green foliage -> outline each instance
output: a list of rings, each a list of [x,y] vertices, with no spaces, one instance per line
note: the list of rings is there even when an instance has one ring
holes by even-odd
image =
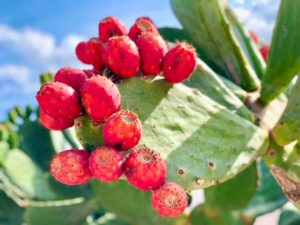
[[[228,79],[222,76],[219,76],[222,81],[223,81],[224,85],[226,85],[228,89],[236,95],[242,102],[246,102],[248,95],[248,93],[239,86],[234,83]]]
[[[129,185],[125,178],[113,183],[102,183],[95,179],[86,185],[70,187],[56,182],[50,175],[48,171],[50,160],[57,152],[72,148],[83,148],[90,151],[103,144],[102,129],[104,124],[96,125],[85,114],[75,120],[75,128],[59,131],[49,131],[41,126],[38,120],[38,110],[31,106],[24,108],[16,107],[8,113],[8,120],[0,123],[0,224],[9,225],[46,225],[50,224],[69,225],[213,225],[250,225],[259,216],[282,207],[288,200],[300,208],[299,194],[300,190],[300,111],[298,100],[300,81],[294,85],[289,82],[300,70],[299,32],[297,27],[300,17],[300,4],[291,0],[282,1],[272,42],[271,52],[266,73],[263,60],[247,31],[238,20],[224,0],[171,0],[172,6],[184,28],[161,28],[160,32],[170,45],[177,41],[187,41],[195,46],[199,57],[196,70],[190,79],[182,84],[171,85],[160,77],[148,77],[140,76],[120,81],[119,88],[122,98],[122,108],[131,110],[137,113],[143,125],[143,135],[140,145],[145,145],[159,152],[166,161],[168,168],[167,180],[176,182],[189,191],[205,187],[205,203],[198,206],[189,213],[176,218],[160,217],[151,206],[151,192],[143,192]],[[281,115],[287,100],[283,94],[267,106],[263,105],[253,97],[260,92],[246,93],[260,88],[260,79],[264,80],[261,99],[266,103],[279,95],[288,85],[292,87],[286,110],[269,139],[269,130],[263,129],[265,127],[271,130]],[[299,223],[299,211],[287,204],[282,209],[279,225],[295,225]],[[41,83],[53,81],[53,73],[45,73],[40,75]],[[269,168],[259,159],[262,155]]]
[[[85,222],[88,215],[94,211],[95,207],[94,201],[89,200],[77,199],[60,201],[50,202],[44,202],[37,206],[30,206],[26,211],[24,217],[25,217],[25,221],[27,225],[51,225],[55,224],[60,225],[81,225]]]
[[[91,221],[86,222],[84,225],[129,225],[125,223],[117,219],[117,218],[114,214],[110,213],[107,213],[105,214],[96,220],[94,222],[93,220]]]
[[[288,204],[284,206],[281,212],[280,218],[279,221],[279,225],[299,225],[300,223],[300,212],[296,208],[289,204]]]
[[[127,181],[122,180],[112,183],[106,184],[95,180],[92,184],[95,195],[94,196],[99,203],[107,210],[117,215],[121,220],[130,224],[137,225],[151,225],[155,224],[164,225],[174,224],[178,219],[170,219],[162,217],[156,214],[154,210],[151,205],[151,192],[145,192],[137,189],[127,183]]]
[[[264,76],[266,65],[263,58],[258,49],[256,45],[249,35],[249,31],[247,31],[245,27],[242,26],[237,17],[234,13],[233,10],[226,6],[225,11],[225,12],[230,23],[235,36],[237,39],[239,44],[251,65],[260,79]]]
[[[286,109],[280,120],[272,132],[273,136],[275,140],[278,144],[283,146],[288,144],[296,140],[300,139],[300,104],[299,100],[300,88],[300,80],[299,78],[297,82],[295,85],[289,98],[288,104]]]
[[[6,156],[9,150],[9,146],[7,142],[3,141],[0,141],[0,169]]]
[[[253,119],[250,113],[241,102],[237,100],[233,93],[237,95],[244,102],[248,94],[244,90],[229,80],[221,76],[220,77],[203,61],[209,61],[201,54],[202,50],[197,47],[198,54],[200,54],[201,59],[198,59],[198,65],[195,72],[185,84],[191,87],[196,87],[200,89],[203,93],[209,96],[214,100],[220,104],[235,112],[235,111],[244,118]],[[172,28],[160,28],[159,30],[164,39],[169,41],[173,43],[177,41],[186,41],[190,43],[193,43],[190,36],[186,31],[182,29]],[[231,94],[230,90],[233,92]]]
[[[204,94],[208,96],[213,100],[222,105],[234,113],[250,121],[254,121],[253,115],[234,93],[230,91],[230,90],[214,72],[202,61],[198,60],[196,71],[192,75],[189,80],[188,80],[183,83],[190,87],[197,88]]]
[[[243,209],[243,213],[248,217],[253,218],[269,213],[283,206],[287,201],[287,199],[284,194],[282,190],[279,186],[267,167],[263,161],[258,162],[259,176],[260,178],[258,183],[258,187],[255,194],[247,206]]]
[[[24,121],[23,125],[20,125],[18,133],[20,137],[20,147],[41,169],[45,171],[49,169],[49,165],[51,158],[55,153],[51,138],[50,131],[41,126],[38,121]]]
[[[273,35],[269,58],[268,57],[267,69],[262,83],[261,96],[261,100],[267,103],[276,97],[286,89],[293,78],[300,70],[300,44],[299,46],[300,34],[299,25],[300,15],[299,11],[300,7],[300,2],[292,0],[282,0],[279,11],[277,15],[277,20]]]
[[[255,90],[260,87],[260,83],[255,72],[242,49],[241,49],[237,39],[235,36],[233,29],[225,15],[225,2],[218,0],[212,0],[208,1],[204,0],[173,0],[171,1],[174,12],[185,29],[190,35],[193,41],[202,49],[209,60],[213,62],[212,67],[216,67],[221,71],[223,75],[229,78],[249,91]]]
[[[16,149],[9,151],[4,161],[5,173],[9,176],[11,181],[21,188],[27,198],[35,198],[45,200],[54,199],[55,195],[52,191],[48,184],[47,179],[45,179],[46,174],[43,173],[24,152]]]
[[[76,134],[78,139],[81,144],[86,150],[91,151],[93,150],[104,143],[102,135],[103,124],[97,125],[99,124],[94,124],[89,118],[86,114],[82,116],[75,119],[75,126]]]
[[[272,173],[290,201],[297,207],[300,208],[300,199],[298,194],[300,189],[300,150],[300,146],[299,142],[294,142],[290,144],[282,147],[273,142],[268,154],[264,158],[271,168]]]
[[[45,73],[41,73],[40,76],[40,83],[43,84],[48,82],[52,82],[54,80],[53,78],[53,74],[51,72],[47,72]]]
[[[220,183],[234,176],[251,164],[258,156],[264,152],[268,143],[268,137],[267,132],[257,127],[219,105],[198,91],[187,87],[181,84],[173,86],[161,79],[147,80],[139,78],[133,78],[123,82],[119,87],[122,97],[123,108],[135,111],[143,123],[143,137],[140,144],[144,144],[157,151],[166,159],[168,167],[168,178],[171,180],[180,184],[188,190],[196,189],[206,187]],[[184,174],[178,174],[179,169],[183,170]]]
[[[204,205],[200,205],[192,211],[191,218],[191,225],[200,225],[198,224],[205,225],[247,225],[246,221],[244,221],[242,217],[238,212],[228,211],[218,212],[212,211],[209,209]]]
[[[19,206],[1,190],[0,189],[0,224],[3,225],[18,225],[22,224],[23,218],[23,213],[24,209],[23,209]],[[1,185],[0,188],[1,189]]]
[[[247,204],[252,198],[256,191],[257,185],[258,176],[256,167],[256,163],[253,163],[252,165],[243,171],[235,177],[233,179],[229,180],[222,184],[205,189],[205,193],[206,207],[215,211],[227,211],[231,210],[244,208]],[[232,191],[234,190],[242,190],[240,191]]]

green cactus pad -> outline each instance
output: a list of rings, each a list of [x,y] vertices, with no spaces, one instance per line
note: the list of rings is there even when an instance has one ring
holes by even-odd
[[[83,224],[84,225],[130,225],[124,222],[119,220],[114,214],[110,213],[105,213],[104,215],[99,218],[95,220],[90,221],[90,220]]]
[[[294,141],[300,139],[300,103],[299,99],[300,89],[300,79],[298,79],[298,80],[294,87],[290,97],[289,98],[288,104],[286,109],[276,126],[272,132],[274,138],[277,143],[282,146]]]
[[[94,124],[89,118],[86,114],[82,116],[75,119],[75,129],[78,140],[80,142],[84,149],[91,151],[93,150],[104,143],[102,134],[103,124]]]
[[[4,142],[5,141],[0,141],[0,169],[6,156],[9,150],[9,147],[8,143]]]
[[[3,225],[18,225],[22,224],[23,220],[23,215],[24,209],[19,206],[10,198],[2,191],[0,189],[0,200],[1,198],[0,205],[0,224]]]
[[[94,196],[97,201],[107,210],[117,215],[118,218],[123,221],[130,224],[141,225],[151,225],[155,224],[164,225],[178,225],[181,220],[185,220],[184,216],[174,219],[170,219],[163,217],[159,216],[154,210],[151,205],[151,192],[147,192],[139,190],[128,184],[127,181],[121,180],[109,184],[100,182],[96,180],[92,180],[92,185],[94,192]]]
[[[217,69],[219,68],[214,67],[210,69],[204,62],[207,62],[210,66],[214,63],[209,62],[203,50],[198,47],[193,41],[191,37],[185,30],[176,28],[160,28],[159,31],[163,38],[168,41],[174,43],[178,41],[185,41],[192,44],[196,49],[201,58],[200,63],[206,65],[202,69],[200,73],[197,68],[195,73],[199,73],[200,75],[203,73],[207,79],[201,79],[203,83],[198,84],[198,88],[202,88],[203,93],[206,88],[209,90],[213,89],[217,90],[215,95],[219,98],[215,98],[214,100],[221,104],[225,102],[225,106],[229,105],[229,109],[235,107],[230,104],[235,102],[235,97],[232,97],[228,90],[223,90],[225,85],[230,90],[244,103],[247,97],[247,92],[237,85],[228,79],[222,76],[218,76],[224,83],[224,86],[219,80],[220,79],[216,79],[215,72],[222,72]],[[188,85],[191,84],[196,85],[191,82],[187,80],[186,84]],[[224,97],[222,95],[218,96],[219,92],[221,95],[223,91]],[[213,84],[216,87],[212,87]],[[220,98],[220,101],[217,99]]]
[[[282,0],[279,11],[277,15],[277,20],[273,35],[269,58],[268,57],[267,69],[262,83],[261,96],[261,100],[267,103],[276,97],[286,89],[293,78],[295,76],[299,73],[300,69],[300,47],[299,43],[300,37],[299,23],[300,19],[300,1],[290,0]]]
[[[242,102],[246,102],[248,95],[248,93],[239,86],[234,83],[230,80],[222,76],[219,76],[219,77],[223,82],[226,87],[239,98]]]
[[[30,199],[37,199],[48,200],[55,199],[55,193],[51,189],[48,183],[47,178],[48,175],[43,173],[33,162],[25,153],[17,149],[9,151],[4,161],[4,169],[5,173],[9,176],[10,180],[19,187],[20,187],[26,197]]]
[[[205,53],[209,61],[213,61],[214,63],[213,67],[218,67],[222,72],[222,74],[234,81],[248,91],[252,91],[257,89],[260,87],[260,83],[255,72],[242,49],[236,38],[224,11],[226,4],[218,0],[173,0],[171,1],[174,12],[185,29],[190,35],[194,41]]]
[[[24,217],[27,225],[67,225],[81,225],[85,222],[88,215],[93,212],[95,208],[95,203],[91,200],[86,200],[78,201],[77,199],[71,200],[58,201],[52,202],[46,202],[48,201],[42,202],[37,206],[30,206],[26,211]]]
[[[299,194],[300,190],[300,142],[297,141],[283,147],[282,147],[273,142],[270,148],[264,158],[270,168],[273,175],[284,192],[289,200],[297,207],[300,209],[300,198]]]
[[[213,100],[222,105],[234,113],[250,121],[255,120],[252,114],[247,108],[240,100],[240,99],[231,92],[217,75],[202,61],[198,60],[196,69],[192,76],[184,83],[188,86],[193,88],[197,88],[204,94],[208,96]]]
[[[232,9],[228,7],[226,7],[225,12],[230,23],[234,33],[248,60],[250,62],[256,73],[259,78],[262,79],[265,73],[266,65],[266,64],[258,48],[254,42],[251,38],[249,33],[246,29],[240,22],[237,17],[234,13]]]
[[[180,84],[172,86],[162,79],[158,78],[146,80],[142,78],[133,78],[124,81],[119,87],[122,97],[122,105],[124,109],[128,109],[137,113],[143,124],[143,137],[140,144],[144,144],[157,151],[166,159],[168,166],[168,179],[176,182],[180,184],[187,190],[203,188],[220,183],[236,175],[252,163],[258,156],[264,152],[268,143],[268,132],[257,127],[218,104],[202,94],[199,90],[190,88]]]
[[[276,181],[262,159],[258,164],[259,177],[258,186],[257,190],[254,196],[249,203],[243,210],[244,215],[249,218],[255,218],[264,214],[272,212],[277,209],[281,208],[287,201],[287,199]]]
[[[256,162],[232,179],[225,182],[225,183],[205,189],[205,197],[206,205],[209,209],[213,209],[215,211],[224,211],[236,209],[240,209],[244,208],[254,195],[256,191],[257,185],[258,175],[257,173]],[[239,192],[234,190],[240,190],[244,190]]]
[[[201,205],[199,206],[193,210],[190,217],[191,225],[197,225],[201,224],[210,225],[245,225],[250,224],[245,221],[244,222],[242,215],[241,216],[238,212],[230,211],[226,211],[220,212],[212,211],[205,206],[207,205]]]
[[[20,125],[18,133],[20,137],[20,147],[26,154],[30,156],[33,161],[42,169],[46,172],[49,168],[50,161],[55,152],[52,144],[52,140],[59,141],[51,138],[50,131],[40,125],[39,121],[24,121],[24,123]],[[61,143],[66,141],[65,140],[61,140]]]
[[[300,213],[298,209],[296,208],[291,204],[287,204],[282,208],[279,220],[279,225],[296,225],[300,224]]]

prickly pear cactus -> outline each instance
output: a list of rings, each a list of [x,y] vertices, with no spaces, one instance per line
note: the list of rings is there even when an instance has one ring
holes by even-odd
[[[294,77],[299,73],[300,67],[300,59],[299,55],[300,49],[297,39],[298,41],[300,37],[300,33],[298,29],[297,29],[300,16],[299,11],[300,3],[290,0],[286,1],[281,1],[281,3],[277,18],[277,20],[273,35],[271,48],[269,57],[268,62],[267,70],[262,83],[263,87],[261,91],[261,100],[267,103],[275,98],[286,89]],[[285,46],[280,43],[289,43]],[[284,64],[279,63],[284,61]],[[287,32],[292,30],[294,32]]]
[[[143,124],[143,138],[140,143],[155,149],[166,159],[168,165],[169,179],[177,182],[184,186],[187,190],[191,190],[206,187],[220,183],[235,175],[252,163],[254,159],[265,151],[268,143],[267,132],[255,126],[249,122],[237,116],[204,95],[196,89],[192,89],[182,85],[171,86],[162,79],[146,80],[138,78],[133,78],[123,82],[119,87],[123,99],[123,107],[136,111]],[[226,156],[227,164],[221,162]],[[212,135],[216,138],[211,139]]]
[[[12,224],[43,225],[51,224],[74,225],[153,225],[194,225],[203,224],[246,225],[253,224],[258,216],[281,208],[280,225],[295,224],[299,221],[300,194],[299,131],[300,122],[298,98],[300,81],[290,82],[300,71],[299,63],[300,55],[298,42],[299,32],[296,27],[300,17],[300,4],[290,0],[282,0],[272,41],[270,56],[266,65],[255,41],[251,38],[249,30],[241,24],[224,0],[171,0],[171,6],[183,27],[157,29],[149,17],[139,18],[131,28],[128,35],[124,24],[115,17],[108,17],[100,22],[100,37],[79,43],[76,49],[77,57],[83,62],[93,66],[92,70],[78,71],[82,74],[80,82],[72,74],[72,68],[68,68],[68,74],[61,75],[68,82],[59,85],[67,89],[62,100],[72,91],[73,104],[64,110],[80,109],[79,116],[66,122],[74,126],[64,130],[49,130],[45,128],[56,129],[52,125],[65,119],[49,115],[46,121],[39,117],[40,110],[30,106],[25,108],[15,107],[8,114],[8,119],[0,124],[0,224]],[[109,183],[101,182],[89,165],[92,159],[98,166],[116,160],[111,155],[86,159],[70,158],[66,161],[50,160],[68,149],[80,149],[92,155],[98,147],[107,144],[104,133],[109,116],[119,110],[132,111],[142,124],[142,129],[132,130],[133,118],[124,117],[122,122],[115,122],[114,127],[105,131],[117,131],[112,137],[117,140],[130,141],[133,133],[142,132],[142,136],[135,147],[126,152],[121,148],[122,142],[110,147],[118,151],[125,162],[121,165],[124,173],[119,180]],[[131,152],[138,152],[141,148],[148,149],[148,155],[134,162],[141,182],[147,182],[148,170],[141,170],[141,162],[147,164],[155,151],[151,180],[161,176],[164,182],[152,191],[138,190],[133,182],[129,182],[126,160],[131,157]],[[90,182],[76,186],[67,186],[55,181],[61,169],[71,179],[74,174],[82,174],[82,166],[94,177]],[[175,182],[182,190],[181,199],[168,190],[161,194],[160,209],[151,202],[153,193],[161,190],[167,182]],[[152,34],[143,36],[154,42],[155,49],[143,42],[137,46],[134,41],[148,31]],[[40,75],[41,84],[57,81],[51,72]],[[163,212],[170,216],[183,201],[188,206],[173,218],[162,217]],[[161,72],[155,76],[143,73],[143,68],[155,65]],[[196,189],[203,189],[205,201],[196,205]],[[81,91],[87,82],[97,93],[85,89],[84,99]],[[162,171],[157,162],[164,162],[167,169],[166,176]],[[108,41],[109,52],[99,39]],[[167,50],[161,40],[159,33],[169,45]],[[138,49],[148,53],[148,57],[143,58]],[[104,112],[110,112],[107,117],[98,117]],[[176,51],[185,56],[175,58]],[[187,67],[193,73],[187,74]],[[74,83],[77,89],[70,88]],[[43,94],[42,88],[37,95]],[[288,85],[290,91],[284,91]],[[54,94],[59,93],[54,87]],[[97,121],[92,117],[97,114]]]
[[[171,0],[172,6],[176,15],[184,27],[191,36],[194,41],[203,49],[204,53],[212,63],[211,65],[216,67],[223,74],[240,85],[248,91],[258,90],[260,84],[257,74],[247,58],[240,45],[236,37],[228,19],[225,15],[226,1],[212,0],[214,1],[196,0],[190,0],[186,1],[182,0]]]

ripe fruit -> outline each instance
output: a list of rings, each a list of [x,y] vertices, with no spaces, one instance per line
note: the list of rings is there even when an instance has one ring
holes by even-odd
[[[82,108],[80,104],[79,94],[71,87],[63,83],[57,82],[49,82],[51,83],[46,83],[42,85],[36,96],[36,98],[42,111],[43,111],[50,116],[56,119],[57,117],[60,118],[72,120],[81,115],[82,113]]]
[[[117,36],[127,35],[128,32],[126,27],[125,26],[122,21],[121,21],[115,17],[111,16],[109,16],[100,21],[98,28],[99,32],[99,38],[103,43],[107,42],[110,37]]]
[[[156,212],[162,216],[171,217],[176,217],[183,213],[184,209],[187,207],[188,203],[188,198],[186,193],[182,187],[177,184],[173,182],[168,182],[165,184],[160,188],[152,192],[152,206],[156,211]]]
[[[81,42],[79,43],[78,43],[75,50],[77,58],[83,63],[88,64],[90,64],[90,58],[88,54],[87,53],[87,42]]]
[[[183,81],[189,78],[190,75],[192,74],[196,67],[196,56],[195,49],[190,45],[186,43],[178,43],[177,45],[170,50],[168,52],[165,56],[163,60],[163,74],[166,80],[171,83],[178,83]]]
[[[54,118],[46,114],[45,112],[41,111],[40,114],[40,123],[46,128],[52,130],[63,130],[73,126],[75,121],[67,119],[59,118],[58,117]]]
[[[50,172],[56,181],[60,182],[67,185],[78,185],[83,184],[87,182],[92,178],[92,174],[89,169],[88,164],[89,153],[85,151],[81,150],[74,149],[70,149],[59,153],[55,156],[53,158],[50,164]]]
[[[85,72],[84,72],[81,70],[73,68],[68,67],[64,67],[57,71],[57,72],[54,77],[54,81],[59,82],[66,84],[70,86],[74,89],[78,91],[80,91],[81,87],[88,77]]]
[[[118,151],[111,147],[104,146],[100,146],[102,147],[99,147],[91,153],[91,155],[89,159],[89,166],[90,170],[96,178],[103,182],[108,182],[115,181],[122,175],[123,171],[123,158],[122,154]]]
[[[150,32],[155,34],[159,34],[157,29],[155,25],[153,24],[152,20],[147,17],[141,17],[136,20],[134,25],[130,28],[128,36],[134,41],[136,41],[143,31],[144,32]]]
[[[102,75],[99,70],[94,69],[91,69],[87,70],[83,70],[83,71],[86,75],[88,78],[94,77],[95,76]]]
[[[165,55],[167,51],[167,46],[165,42],[160,35],[149,32],[143,32],[139,37],[136,42],[136,44],[138,47],[141,59],[140,67],[141,71],[145,74],[154,74],[152,75],[159,74],[161,71],[161,65],[163,58]]]
[[[82,103],[87,113],[91,119],[95,122],[100,123],[104,121],[106,117],[108,117],[112,114],[120,110],[121,100],[120,94],[118,89],[116,85],[110,80],[104,76],[94,76],[85,82],[81,90]]]
[[[114,72],[118,76],[124,78],[128,78],[133,76],[137,74],[139,69],[140,62],[140,58],[137,46],[136,47],[135,43],[126,36],[119,36],[110,38],[104,50],[104,55],[103,53],[104,60],[110,70]]]
[[[104,126],[103,130],[104,140],[106,145],[112,146],[123,151],[129,150],[134,147],[139,143],[142,133],[142,125],[140,121],[135,113],[130,111],[122,111],[114,114],[107,120]]]
[[[159,154],[152,150],[145,147],[142,147],[137,150],[130,153],[125,162],[125,174],[129,183],[139,189],[144,190],[153,190],[158,188],[162,186],[165,182],[166,177],[167,173],[167,167],[165,161],[161,158]]]
[[[103,46],[101,42],[98,38],[91,38],[89,41],[85,42],[81,42],[77,45],[76,50],[76,54],[79,60],[86,64],[90,64],[93,65],[94,68],[98,70],[102,68],[103,68],[103,63],[102,56]]]
[[[260,52],[266,62],[267,60],[269,55],[270,49],[270,45],[266,43],[267,44],[265,44],[260,48]]]

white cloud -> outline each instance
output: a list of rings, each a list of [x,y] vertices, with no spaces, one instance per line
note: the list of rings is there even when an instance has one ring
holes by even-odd
[[[81,66],[80,62],[76,59],[75,52],[75,48],[77,43],[85,38],[81,36],[72,34],[66,36],[59,42],[51,35],[31,28],[17,29],[4,24],[0,24],[0,44],[7,46],[18,54],[27,62],[33,65],[38,65],[46,70],[57,70],[58,68],[66,65],[71,66]]]
[[[0,65],[0,73],[1,91],[1,95],[6,96],[4,95],[18,93],[29,94],[35,92],[37,87],[38,87],[38,82],[31,79],[31,72],[29,68],[25,66],[21,65],[17,65],[9,64],[7,65]]]
[[[248,19],[251,14],[251,11],[245,8],[241,7],[235,7],[234,10],[236,14],[243,23],[244,21],[245,23],[246,19]]]
[[[13,63],[5,64],[0,65],[0,90],[1,88],[0,98],[13,94],[14,95],[26,95],[31,96],[39,89],[39,81],[38,77],[40,72],[45,71],[55,71],[64,66],[71,66],[81,68],[85,66],[80,63],[75,54],[75,48],[78,42],[86,39],[81,36],[72,34],[65,36],[61,41],[57,41],[53,35],[30,28],[16,29],[5,24],[0,24],[0,46],[6,46],[8,50],[14,52],[20,57],[22,62],[21,65]]]
[[[237,4],[244,4],[245,2],[245,0],[235,0],[233,1]]]
[[[242,22],[250,29],[256,32],[264,39],[268,41],[272,40],[271,39],[272,33],[276,17],[277,10],[279,5],[279,0],[254,0],[250,1],[238,0],[229,0],[229,2]]]

